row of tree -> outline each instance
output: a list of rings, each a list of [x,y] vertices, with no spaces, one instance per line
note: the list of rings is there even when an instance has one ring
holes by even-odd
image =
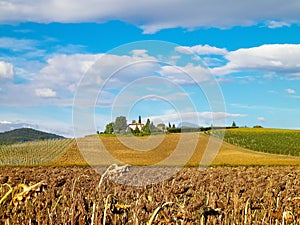
[[[141,116],[139,116],[138,120],[138,124],[134,119],[131,124],[135,127],[134,129],[127,124],[127,120],[125,116],[118,116],[120,117],[116,117],[115,121],[107,124],[104,133],[107,134],[121,134],[132,133],[133,135],[140,136],[149,135],[153,132],[157,132],[161,129],[158,129],[148,118],[145,125],[142,124],[141,120]]]
[[[169,122],[168,126],[164,125],[166,124],[161,123],[156,126],[151,122],[149,118],[147,119],[146,124],[142,124],[141,117],[140,115],[138,118],[138,122],[135,121],[137,120],[133,120],[131,124],[128,124],[125,116],[117,116],[114,122],[111,122],[106,125],[104,133],[107,134],[126,134],[130,133],[136,136],[142,136],[151,135],[151,133],[156,133],[167,132],[172,133],[189,132],[193,132],[206,131],[212,129],[212,128],[217,129],[222,129],[239,128],[233,120],[231,127],[217,127],[211,126],[206,128],[202,127],[195,128],[193,127],[185,127],[177,128],[174,123],[172,126]]]

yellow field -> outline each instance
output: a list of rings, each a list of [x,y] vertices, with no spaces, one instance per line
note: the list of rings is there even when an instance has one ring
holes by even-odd
[[[156,164],[169,166],[186,164],[188,166],[198,166],[207,147],[210,137],[206,135],[197,133],[185,133],[181,134],[170,134],[163,136],[157,135],[150,138],[144,137],[139,138],[133,137],[123,137],[121,141],[116,137],[101,137],[99,141],[98,136],[88,137],[77,140],[81,151],[74,145],[63,155],[50,163],[52,165],[85,165],[88,163],[83,158],[88,159],[89,165],[102,165],[116,163],[124,163],[134,165],[151,165]],[[250,150],[223,142],[217,155],[211,165],[229,165],[233,166],[246,165],[300,165],[300,157],[263,153]],[[127,142],[134,146],[142,146],[146,149],[138,150],[134,150],[126,145]],[[220,141],[216,138],[211,138],[211,145],[217,147]],[[186,160],[188,148],[193,150],[192,157]],[[165,162],[163,161],[171,155],[173,159]],[[152,149],[152,143],[161,143]],[[100,140],[106,148],[99,147]],[[195,147],[190,143],[196,143]],[[178,151],[175,152],[176,146]],[[84,155],[84,158],[80,155]]]

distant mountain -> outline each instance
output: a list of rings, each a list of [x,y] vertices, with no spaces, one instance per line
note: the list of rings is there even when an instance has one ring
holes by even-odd
[[[37,124],[33,124],[25,123],[16,121],[10,122],[12,121],[1,121],[0,119],[0,133],[3,132],[10,131],[15,129],[26,128],[32,128],[38,130],[39,130],[39,126]]]
[[[40,140],[57,139],[64,139],[65,137],[54,134],[44,132],[40,131],[30,128],[19,128],[21,129],[17,129],[1,133],[0,134],[0,143],[13,143],[17,142],[36,141]]]
[[[178,124],[178,128],[188,128],[186,127],[191,128],[199,128],[199,125],[187,122],[183,122]]]

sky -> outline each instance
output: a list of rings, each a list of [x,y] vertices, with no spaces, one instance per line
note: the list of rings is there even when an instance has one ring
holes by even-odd
[[[260,125],[264,127],[296,129],[300,129],[300,1],[292,0],[287,4],[284,0],[246,1],[228,0],[225,5],[223,0],[179,0],[151,1],[93,0],[87,1],[71,0],[33,0],[0,0],[0,132],[22,127],[30,127],[70,137],[84,135],[104,130],[106,124],[112,121],[118,116],[125,115],[129,123],[140,115],[144,123],[148,117],[155,123],[178,124],[187,122],[201,126],[220,125],[231,125],[233,121],[239,126],[249,126]]]

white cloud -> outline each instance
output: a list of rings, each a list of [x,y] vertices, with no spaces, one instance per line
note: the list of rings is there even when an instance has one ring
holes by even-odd
[[[41,120],[43,121],[38,121],[36,118],[34,122],[32,121],[26,121],[28,120],[22,121],[0,121],[0,132],[4,132],[16,129],[23,128],[30,128],[40,130],[46,132],[54,133],[60,135],[67,137],[73,137],[73,129],[71,125],[65,122],[55,121],[54,119],[52,122],[51,118],[47,117],[48,118]]]
[[[13,122],[7,121],[0,121],[0,124],[11,124]]]
[[[289,94],[295,94],[297,92],[293,89],[288,88],[287,90],[286,88],[286,92]]]
[[[178,67],[172,66],[162,66],[160,72],[163,75],[168,79],[175,83],[180,84],[194,84],[208,81],[212,78],[208,69],[200,66],[196,66],[191,64],[187,64],[186,66],[176,66]]]
[[[2,37],[1,39],[0,37],[0,48],[8,49],[14,51],[18,52],[21,51],[29,50],[33,50],[35,49],[37,44],[38,44],[37,41],[33,40],[25,39],[19,39],[6,37]]]
[[[197,45],[195,46],[190,47],[186,46],[179,46],[175,48],[175,50],[181,53],[186,54],[190,54],[207,55],[223,55],[227,53],[227,50],[224,48],[218,48],[213,46],[205,45]]]
[[[291,79],[300,79],[300,72],[299,74],[300,66],[299,62],[300,54],[300,44],[268,44],[257,47],[240,49],[235,51],[229,52],[224,56],[229,62],[224,66],[211,69],[211,73],[218,75],[223,75],[235,72],[243,71],[245,70],[276,73]]]
[[[211,68],[204,73],[204,68],[201,74],[207,74],[211,73],[215,75],[223,75],[243,71],[249,71],[262,72],[265,79],[272,79],[277,75],[283,76],[289,79],[300,79],[300,64],[298,60],[300,57],[300,44],[266,44],[257,47],[247,48],[243,48],[229,52],[226,49],[213,47],[206,45],[198,45],[190,47],[186,46],[180,46],[176,48],[176,51],[184,54],[188,54],[209,55],[202,60]],[[181,68],[189,71],[194,70],[196,73],[197,66],[188,65]],[[213,55],[222,55],[222,58],[214,58]]]
[[[46,65],[40,65],[43,67],[40,70],[30,71],[31,67],[26,68],[22,72],[27,79],[26,83],[16,85],[10,82],[5,88],[5,95],[0,96],[0,100],[2,104],[15,105],[33,105],[40,104],[63,105],[72,105],[74,96],[78,88],[78,84],[82,81],[82,85],[91,90],[90,95],[95,97],[107,78],[106,85],[112,88],[121,88],[133,80],[140,78],[144,76],[149,76],[157,64],[148,61],[156,59],[147,55],[146,50],[134,50],[131,55],[94,54],[58,54],[54,55],[46,61]],[[4,75],[1,74],[1,65],[9,68],[8,64],[0,62],[0,80]],[[88,79],[81,80],[84,76]],[[5,77],[9,77],[6,73]],[[60,98],[53,98],[58,96]]]
[[[225,64],[224,60],[218,59],[219,58],[209,57],[210,56],[206,57],[202,58],[202,59],[205,64],[206,65],[211,68],[216,67],[220,67],[224,65]]]
[[[73,97],[81,78],[84,74],[99,56],[98,55],[80,54],[66,55],[62,54],[60,55],[55,55],[47,60],[45,65],[39,65],[40,69],[37,70],[35,65],[31,63],[27,66],[23,67],[21,72],[19,68],[15,68],[19,76],[22,75],[26,80],[26,82],[17,84],[9,83],[4,87],[4,94],[0,96],[0,100],[2,104],[9,105],[28,106],[45,104],[58,105],[72,105],[73,101]]]
[[[154,122],[154,123],[158,123],[162,122],[167,124],[169,122],[173,124],[174,123],[176,124],[181,122],[198,123],[202,123],[198,125],[210,124],[214,121],[214,125],[220,125],[225,126],[225,122],[227,119],[238,118],[248,116],[244,114],[235,114],[224,112],[197,112],[177,113],[172,113],[168,112],[167,114],[163,115],[150,117],[150,120]]]
[[[286,22],[281,21],[277,21],[271,20],[273,21],[267,21],[266,24],[267,27],[272,29],[284,27],[290,27],[291,24]]]
[[[75,91],[74,84],[78,84],[83,77],[84,76],[89,76],[90,78],[88,81],[92,84],[102,84],[105,80],[107,78],[113,74],[107,73],[107,71],[111,71],[121,73],[127,73],[123,76],[118,77],[126,80],[130,77],[126,68],[119,68],[125,65],[130,65],[135,62],[139,60],[156,60],[152,57],[148,56],[146,50],[135,50],[132,52],[132,56],[123,55],[101,54],[77,54],[65,55],[67,54],[56,55],[51,58],[47,60],[47,64],[40,72],[40,76],[37,78],[39,82],[43,82],[57,86],[62,87],[65,89]],[[136,64],[134,68],[134,76],[142,76],[138,73],[144,71],[147,66],[140,64],[142,65]]]
[[[140,49],[135,49],[137,50],[132,50],[132,52],[133,56],[138,57],[147,57],[148,56],[147,51],[148,50]]]
[[[0,61],[0,80],[3,79],[9,79],[13,78],[14,74],[13,68],[14,70],[13,64],[2,61]]]
[[[51,98],[56,97],[56,92],[49,88],[43,88],[41,89],[35,89],[35,93],[38,97],[47,98]]]
[[[20,0],[16,1],[2,0],[0,4],[0,21],[4,23],[21,22],[28,21],[45,23],[54,22],[74,22],[105,22],[109,20],[120,20],[140,26],[147,33],[152,33],[162,29],[178,27],[188,28],[203,27],[218,27],[225,28],[235,26],[247,26],[259,23],[262,21],[281,21],[286,23],[299,21],[299,16],[300,6],[298,0],[291,0],[287,3],[283,0],[258,0],[246,1],[228,0],[225,5],[223,0],[213,0],[209,1],[199,0],[193,0],[189,1],[181,0],[170,0],[136,1],[108,0],[91,0],[87,2],[76,0],[66,0],[62,1],[54,0],[45,1],[41,0]],[[273,27],[278,25],[273,23]]]
[[[266,122],[265,121],[265,118],[263,117],[258,117],[257,120],[262,123]]]
[[[31,124],[25,122],[15,121],[0,121],[0,132],[10,131],[11,130],[21,128],[29,128],[38,129],[39,127],[37,125]]]
[[[44,83],[52,86],[61,87],[72,92],[75,92],[74,84],[77,84],[81,78],[96,61],[100,56],[96,54],[73,54],[69,55],[63,54],[58,54],[47,60],[47,65],[43,68],[42,68],[40,72],[40,76],[36,78],[36,82],[40,83]]]

